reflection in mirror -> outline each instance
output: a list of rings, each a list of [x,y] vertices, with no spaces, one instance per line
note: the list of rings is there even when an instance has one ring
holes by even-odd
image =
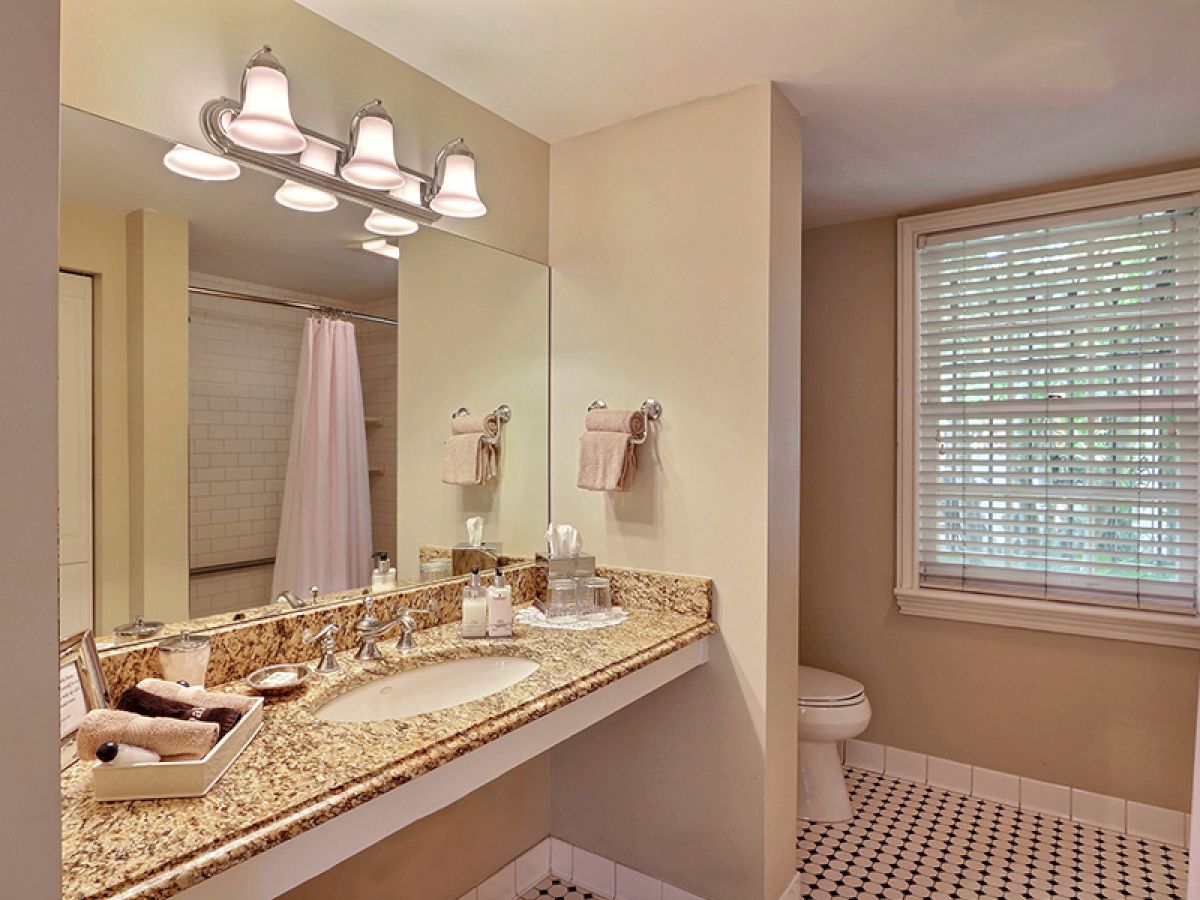
[[[90,626],[103,635],[122,625],[202,619],[200,627],[284,612],[308,602],[314,585],[322,602],[354,596],[360,589],[448,576],[466,565],[534,554],[547,517],[549,271],[543,266],[429,227],[401,240],[401,258],[364,251],[366,209],[347,202],[320,214],[299,212],[274,202],[278,179],[244,168],[237,180],[215,183],[179,178],[161,162],[172,142],[65,107],[63,113],[60,321],[61,617],[64,635]],[[450,450],[474,442],[463,459],[486,474],[479,484],[449,476]],[[482,547],[469,552],[466,519],[484,518]],[[506,404],[512,416],[491,435],[487,415]],[[159,639],[142,626],[124,640]],[[475,415],[451,420],[459,406]]]

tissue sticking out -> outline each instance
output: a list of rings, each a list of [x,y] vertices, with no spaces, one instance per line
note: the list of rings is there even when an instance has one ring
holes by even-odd
[[[483,547],[483,537],[484,517],[480,516],[474,516],[466,519],[466,524],[468,540],[468,546],[475,548]]]
[[[571,526],[566,524],[559,525],[552,522],[549,526],[546,535],[549,557],[554,559],[563,558],[576,558],[582,554],[582,541],[578,530]]]

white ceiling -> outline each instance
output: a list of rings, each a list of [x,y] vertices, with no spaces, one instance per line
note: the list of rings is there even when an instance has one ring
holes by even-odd
[[[299,0],[303,4],[533,133],[551,143],[687,100],[773,79],[805,117],[805,225],[828,224],[946,204],[972,197],[1200,158],[1200,2],[1196,0],[596,0],[508,0],[492,3],[431,3],[426,0]]]

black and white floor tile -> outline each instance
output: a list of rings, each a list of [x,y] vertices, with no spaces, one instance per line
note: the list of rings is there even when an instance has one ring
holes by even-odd
[[[605,896],[574,885],[555,876],[550,876],[533,888],[521,895],[521,900],[545,900],[545,898],[552,898],[566,900],[609,900]]]
[[[857,814],[850,822],[836,825],[810,823],[799,828],[796,846],[801,898],[1070,898],[1094,900],[1181,900],[1186,896],[1187,855],[1184,850],[1054,817],[850,768],[846,774]]]

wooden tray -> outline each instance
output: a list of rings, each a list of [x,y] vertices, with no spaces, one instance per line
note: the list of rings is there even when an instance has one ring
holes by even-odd
[[[264,700],[253,697],[254,705],[225,736],[202,759],[185,761],[144,763],[127,766],[114,766],[97,763],[92,768],[93,798],[102,801],[195,797],[204,796],[224,774],[262,727]]]

